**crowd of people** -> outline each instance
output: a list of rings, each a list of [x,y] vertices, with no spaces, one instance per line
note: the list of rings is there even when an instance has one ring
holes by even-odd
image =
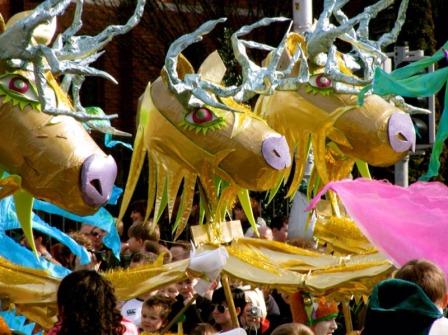
[[[38,249],[42,256],[71,268],[73,272],[62,280],[58,293],[58,322],[48,334],[54,335],[69,334],[154,334],[175,333],[199,335],[209,335],[234,331],[238,329],[249,335],[298,335],[303,334],[326,335],[336,334],[341,324],[339,314],[340,307],[336,302],[319,299],[302,311],[302,315],[296,316],[292,301],[302,295],[291,295],[269,288],[249,286],[237,281],[232,282],[231,292],[237,320],[232,319],[231,307],[219,279],[213,282],[205,293],[196,291],[197,278],[189,278],[177,283],[170,283],[156,290],[126,301],[117,301],[111,286],[97,271],[112,266],[101,242],[105,232],[96,227],[83,224],[79,231],[70,235],[90,251],[93,260],[90,264],[81,266],[72,254],[59,245],[53,245],[48,251],[40,236],[36,236]],[[365,316],[362,333],[358,331],[352,333],[367,335],[426,334],[433,335],[448,334],[448,319],[443,317],[443,310],[448,304],[446,276],[437,266],[427,261],[420,260],[410,262],[398,270],[393,278],[380,283],[375,287],[368,305],[364,306]],[[190,258],[190,242],[185,240],[173,242],[161,241],[158,226],[143,220],[145,212],[138,212],[138,206],[131,211],[132,224],[127,228],[127,239],[122,242],[122,260],[118,266],[133,267],[143,264],[165,264]],[[259,238],[288,242],[288,220],[284,217],[273,218],[269,225],[256,213]],[[247,219],[237,205],[234,216],[245,224]],[[254,237],[254,232],[246,226],[246,236]]]

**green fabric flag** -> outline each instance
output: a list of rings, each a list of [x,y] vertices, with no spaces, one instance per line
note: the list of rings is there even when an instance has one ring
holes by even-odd
[[[373,89],[374,93],[382,96],[392,94],[407,97],[428,97],[438,92],[445,84],[448,77],[448,67],[433,72],[415,75],[407,78],[398,79],[394,78],[393,73],[389,74],[378,68],[375,72],[373,83]]]
[[[376,94],[383,96],[390,95],[398,95],[404,97],[428,97],[432,95],[437,94],[448,81],[448,67],[440,69],[430,73],[419,73],[429,66],[436,63],[445,56],[444,49],[448,47],[448,41],[444,46],[432,56],[425,58],[398,69],[390,73],[386,73],[381,68],[376,68],[372,84],[362,89],[358,96],[358,103],[363,105],[364,99],[364,95],[371,90]],[[435,141],[431,155],[428,170],[420,179],[426,181],[437,175],[440,167],[440,163],[439,158],[442,151],[444,142],[448,137],[448,90],[446,87],[444,108],[440,119]]]
[[[440,167],[440,163],[439,158],[443,150],[443,145],[445,141],[448,137],[448,111],[447,113],[448,105],[448,86],[446,86],[444,100],[445,100],[444,109],[439,122],[439,125],[430,159],[428,170],[425,175],[421,176],[419,180],[428,181],[433,177],[437,176]]]

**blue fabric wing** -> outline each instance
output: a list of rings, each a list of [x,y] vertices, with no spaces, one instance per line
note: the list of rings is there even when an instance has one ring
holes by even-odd
[[[0,249],[0,256],[6,259],[15,264],[25,267],[44,270],[48,272],[53,276],[59,278],[64,277],[72,271],[60,265],[49,262],[41,257],[36,257],[33,252],[17,243],[11,238],[6,235],[4,231],[0,231],[0,245],[2,246]]]
[[[68,235],[58,229],[58,228],[51,226],[44,221],[36,214],[32,213],[32,222],[33,228],[57,240],[69,248],[71,252],[79,258],[82,265],[90,263],[90,257],[86,249],[82,246],[78,244]],[[0,230],[6,231],[13,229],[20,229],[20,224],[18,220],[12,195],[0,201]]]
[[[16,314],[16,309],[9,310],[0,311],[0,315],[3,319],[10,329],[15,329],[13,330],[18,331],[22,334],[27,335],[42,335],[43,332],[41,331],[37,333],[33,333],[35,325],[34,322],[26,324],[27,318],[22,315]]]
[[[80,216],[69,212],[47,202],[35,199],[33,209],[47,212],[45,213],[60,215],[73,221],[85,223],[99,228],[107,232],[106,236],[102,239],[105,246],[112,250],[115,257],[119,259],[120,255],[121,243],[116,227],[114,217],[104,208],[100,208],[95,214],[87,216]]]

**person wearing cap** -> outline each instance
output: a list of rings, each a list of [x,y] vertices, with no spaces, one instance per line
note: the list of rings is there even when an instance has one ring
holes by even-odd
[[[409,261],[405,264],[395,273],[394,278],[407,280],[415,283],[420,286],[442,315],[443,315],[443,310],[448,306],[448,294],[447,279],[443,270],[438,266],[436,264],[423,259]],[[440,317],[432,323],[429,333],[429,335],[435,335],[448,334],[448,319],[445,317]]]
[[[336,318],[340,312],[336,303],[328,301],[323,297],[315,302],[310,301],[311,303],[306,305],[305,309],[307,317],[307,325],[311,328],[315,335],[330,335],[334,333],[338,327],[336,322]]]
[[[435,264],[425,260],[411,260],[400,268],[395,275],[395,278],[384,280],[374,287],[368,303],[364,328],[362,334],[367,335],[379,334],[384,335],[404,334],[409,335],[437,335],[448,334],[448,319],[443,316],[443,309],[447,307],[448,297],[445,273]]]
[[[263,293],[260,289],[256,288],[252,288],[249,286],[239,287],[244,291],[246,303],[241,312],[239,319],[241,327],[245,329],[248,335],[264,334],[268,330],[270,325],[267,316],[267,308],[264,299]]]
[[[437,319],[442,317],[442,314],[427,296],[419,285],[405,280],[392,278],[380,282],[373,290],[368,303],[364,328],[362,332],[363,335],[394,335],[398,334],[415,335],[427,335],[432,323]]]

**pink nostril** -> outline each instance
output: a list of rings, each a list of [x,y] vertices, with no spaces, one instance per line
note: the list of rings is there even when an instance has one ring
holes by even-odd
[[[262,144],[262,154],[264,158],[268,165],[277,170],[281,170],[290,166],[291,164],[291,158],[288,145],[285,137],[281,136],[272,136],[265,139]]]
[[[410,150],[415,151],[416,136],[414,127],[411,119],[409,115],[402,112],[394,112],[391,116],[388,123],[388,131],[389,141],[392,148],[395,152],[401,153]]]
[[[117,173],[117,166],[112,156],[104,156],[95,154],[88,157],[83,164],[81,174],[81,189],[83,197],[87,204],[94,206],[99,206],[104,204],[109,200]]]

